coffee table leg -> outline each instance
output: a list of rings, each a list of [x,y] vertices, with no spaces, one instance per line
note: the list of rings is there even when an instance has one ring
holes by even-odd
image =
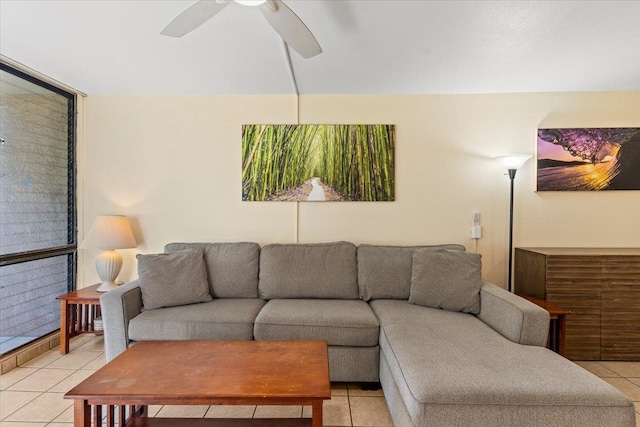
[[[323,400],[317,400],[312,402],[312,427],[323,427]]]
[[[79,399],[74,400],[74,427],[91,427],[91,408],[87,400]]]

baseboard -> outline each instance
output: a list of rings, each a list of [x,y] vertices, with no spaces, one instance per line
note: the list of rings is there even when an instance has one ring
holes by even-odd
[[[15,368],[20,366],[52,349],[58,348],[60,344],[60,331],[55,331],[33,342],[14,350],[3,356],[0,360],[0,374],[4,374]]]

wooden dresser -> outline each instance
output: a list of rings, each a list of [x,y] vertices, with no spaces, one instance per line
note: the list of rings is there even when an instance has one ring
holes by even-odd
[[[575,360],[640,360],[640,248],[515,248],[514,289],[518,293],[534,296],[570,310],[572,314],[566,318],[566,357]]]

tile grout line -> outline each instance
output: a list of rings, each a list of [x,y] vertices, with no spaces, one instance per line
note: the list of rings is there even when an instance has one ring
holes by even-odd
[[[36,370],[23,378],[10,385],[9,387],[13,387],[30,377],[34,375],[50,369],[57,369],[70,371],[69,375],[59,381],[45,391],[35,390],[15,390],[5,389],[0,391],[4,392],[33,393],[40,393],[1,419],[0,421],[4,422],[12,416],[45,394],[58,393],[51,390],[76,372],[80,371],[85,366],[97,359],[100,355],[97,356],[80,368],[52,368],[49,366],[64,356],[60,354],[58,357],[42,366],[21,366],[24,368],[35,368]],[[45,426],[54,422],[54,420],[60,416],[70,408],[67,407],[48,421],[44,422]],[[49,350],[38,357],[44,357],[49,353],[53,351],[59,351],[59,348],[55,348]],[[81,347],[96,338],[92,338],[91,340],[88,340],[79,347]]]
[[[13,383],[7,388],[0,390],[3,391],[17,391],[15,390],[9,390],[9,387],[13,387],[14,386],[18,383],[26,379],[32,375],[38,372],[38,371],[43,368],[36,368],[36,370],[30,374]],[[32,367],[31,369],[33,369]]]
[[[23,405],[17,408],[6,416],[0,419],[0,421],[5,422],[5,420],[41,396],[48,391],[41,391],[19,390],[13,390],[5,389],[0,391],[5,392],[30,393],[40,393],[32,399],[27,402]],[[41,371],[44,368],[40,367],[35,370],[35,371],[23,378],[17,381],[8,387],[12,387],[16,385],[31,376]]]
[[[43,394],[47,392],[37,392],[35,393],[40,393],[32,399],[31,399],[23,405],[19,407],[15,410],[10,413],[6,416],[1,419],[0,418],[0,422],[9,422],[7,421],[6,421],[9,417],[25,407],[36,399],[43,395]],[[14,391],[12,392],[23,393],[32,393],[34,392],[22,391]],[[1,390],[4,391],[9,391],[7,390]]]
[[[348,392],[347,396],[349,411],[350,426],[353,426],[354,424],[352,412],[351,406],[352,408],[351,401],[351,394]]]

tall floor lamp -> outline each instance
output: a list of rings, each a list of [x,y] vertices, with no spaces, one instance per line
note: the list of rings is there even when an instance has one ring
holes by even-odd
[[[123,262],[123,257],[114,249],[136,248],[136,242],[126,216],[105,215],[101,215],[96,217],[80,248],[92,248],[105,249],[96,260],[96,269],[102,283],[97,289],[98,292],[105,292],[117,288],[120,284],[116,279],[121,269]]]
[[[523,166],[532,156],[528,154],[515,154],[513,155],[502,156],[495,158],[508,170],[508,174],[510,179],[510,205],[509,228],[509,245],[508,268],[508,291],[512,293],[512,273],[513,243],[513,217],[514,195],[514,180],[517,170]]]

